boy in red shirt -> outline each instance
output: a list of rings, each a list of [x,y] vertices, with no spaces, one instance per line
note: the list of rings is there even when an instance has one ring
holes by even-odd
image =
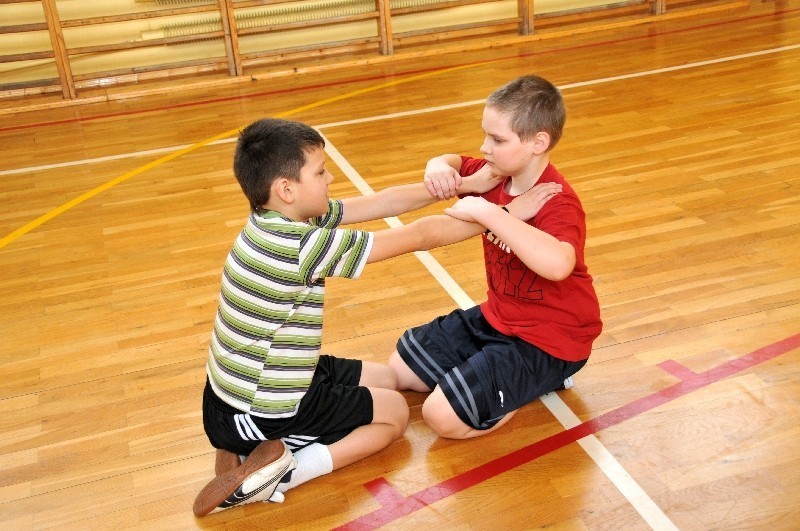
[[[489,171],[500,183],[486,193],[463,197],[445,212],[454,217],[483,225],[488,229],[482,238],[488,287],[488,301],[467,310],[456,310],[429,323],[405,331],[388,363],[398,377],[398,389],[431,392],[422,407],[423,419],[442,437],[461,439],[487,434],[508,422],[519,408],[545,394],[571,384],[571,376],[583,367],[602,328],[599,305],[584,259],[586,231],[584,212],[577,194],[549,161],[549,153],[561,137],[566,117],[563,99],[556,86],[537,76],[523,76],[498,89],[486,101],[482,122],[485,138],[481,149],[483,160],[450,154],[432,158],[427,165],[424,179],[429,192],[441,199],[456,196],[463,176]],[[524,209],[523,200],[542,204],[536,215],[523,221],[514,216],[525,218],[535,209]]]

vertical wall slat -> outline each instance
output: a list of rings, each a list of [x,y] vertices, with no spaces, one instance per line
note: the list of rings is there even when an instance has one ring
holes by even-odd
[[[62,88],[62,92],[65,99],[74,99],[77,97],[75,86],[61,24],[56,5],[56,0],[42,0],[45,17],[47,23],[57,69]]]
[[[520,17],[519,29],[518,31],[520,35],[529,35],[534,33],[534,6],[533,4],[534,0],[518,0],[518,14]]]
[[[380,39],[379,50],[382,55],[389,55],[393,54],[393,36],[391,20],[390,5],[390,0],[375,0],[378,14],[377,25],[378,23],[378,31]]]
[[[231,0],[219,0],[220,13],[224,34],[224,38],[228,67],[229,75],[236,77],[242,75],[242,66],[241,55],[239,49],[238,33],[236,25],[234,10]]]

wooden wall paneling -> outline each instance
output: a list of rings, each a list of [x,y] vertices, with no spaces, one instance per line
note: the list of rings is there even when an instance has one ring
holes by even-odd
[[[208,57],[200,59],[177,61],[155,65],[137,66],[129,66],[93,72],[86,74],[73,76],[76,86],[85,88],[100,84],[106,85],[110,78],[114,83],[129,82],[162,77],[166,74],[172,76],[189,74],[203,71],[218,70],[223,62],[227,61],[227,57]],[[60,21],[61,28],[76,28],[158,18],[191,14],[216,13],[223,17],[218,5],[208,4],[141,12],[123,13],[110,16],[102,16]],[[71,56],[86,54],[99,54],[154,47],[173,44],[189,43],[205,39],[214,39],[225,38],[222,27],[216,31],[209,31],[192,35],[157,38],[140,41],[128,41],[66,48],[66,55]]]
[[[0,62],[54,58],[58,69],[59,81],[42,79],[5,85],[0,97],[16,97],[60,90],[67,101],[77,98],[76,89],[125,84],[171,77],[215,73],[226,70],[229,77],[240,77],[246,67],[287,64],[286,69],[297,71],[297,61],[355,54],[354,61],[373,61],[362,56],[376,49],[381,56],[393,55],[398,47],[436,45],[443,41],[515,34],[524,37],[534,32],[534,0],[517,0],[517,16],[500,20],[483,20],[464,23],[455,20],[449,25],[398,32],[397,17],[432,11],[446,13],[448,9],[491,3],[498,0],[458,0],[392,9],[389,0],[375,0],[375,11],[337,16],[327,13],[316,19],[244,28],[236,22],[236,14],[247,8],[284,4],[283,0],[221,0],[211,3],[79,19],[59,20],[55,0],[41,0],[46,10],[53,52],[37,52],[32,55],[0,55]],[[71,48],[66,46],[63,31],[69,28],[182,15],[212,12],[221,16],[221,29],[197,34],[158,38],[145,41],[94,44]],[[557,28],[567,28],[576,32],[593,31],[644,22],[653,15],[665,16],[667,0],[634,0],[592,7],[536,15],[536,32]],[[218,57],[207,56],[174,62],[117,67],[75,75],[69,57],[81,54],[103,54],[173,44],[185,44],[204,39],[223,39],[225,51]],[[349,23],[373,19],[377,25],[377,34],[327,42],[256,50],[243,53],[239,45],[243,36]],[[671,0],[669,7],[672,15],[687,16],[748,5],[748,0]],[[5,32],[22,30],[24,25],[0,27]],[[21,3],[16,1],[2,0],[2,4]]]

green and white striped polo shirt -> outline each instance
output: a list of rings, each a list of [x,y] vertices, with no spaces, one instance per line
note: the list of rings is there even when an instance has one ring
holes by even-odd
[[[231,406],[255,416],[274,418],[292,417],[295,413],[297,405],[308,389],[320,354],[325,278],[332,276],[356,278],[361,274],[373,242],[373,234],[364,231],[336,228],[342,218],[342,201],[330,200],[327,214],[308,223],[292,221],[273,211],[251,215],[228,256],[223,270],[219,308],[211,340],[207,371],[214,393]]]

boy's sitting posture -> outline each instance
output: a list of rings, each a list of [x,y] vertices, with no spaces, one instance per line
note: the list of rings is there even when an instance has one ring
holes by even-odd
[[[301,123],[266,118],[243,129],[234,156],[234,171],[253,212],[229,254],[223,269],[219,307],[210,344],[203,404],[204,429],[211,443],[217,450],[216,476],[198,495],[193,510],[198,516],[244,503],[267,500],[282,501],[283,491],[377,452],[404,434],[410,412],[403,396],[396,391],[396,377],[387,365],[320,355],[325,277],[357,278],[367,263],[459,241],[483,232],[484,227],[443,215],[423,218],[401,227],[375,232],[338,228],[342,225],[397,215],[435,202],[422,183],[390,188],[372,195],[333,201],[327,196],[333,177],[325,167],[324,140],[316,130]],[[490,176],[464,180],[463,188],[479,193],[493,186]],[[239,455],[249,457],[240,463]]]
[[[423,419],[442,437],[467,438],[491,432],[509,421],[520,407],[549,392],[571,385],[571,376],[583,367],[602,328],[599,305],[583,256],[586,232],[584,211],[576,193],[549,160],[549,153],[561,136],[567,114],[559,89],[540,77],[528,76],[516,79],[493,93],[486,101],[482,123],[485,136],[481,149],[485,159],[445,155],[429,160],[424,179],[430,192],[442,199],[471,192],[460,188],[463,177],[488,169],[500,184],[487,192],[461,198],[447,213],[460,219],[479,223],[490,229],[482,236],[488,288],[488,301],[467,310],[457,310],[430,323],[404,332],[388,362],[398,377],[398,388],[431,393],[422,406]],[[523,204],[537,200],[540,207],[523,212]]]

